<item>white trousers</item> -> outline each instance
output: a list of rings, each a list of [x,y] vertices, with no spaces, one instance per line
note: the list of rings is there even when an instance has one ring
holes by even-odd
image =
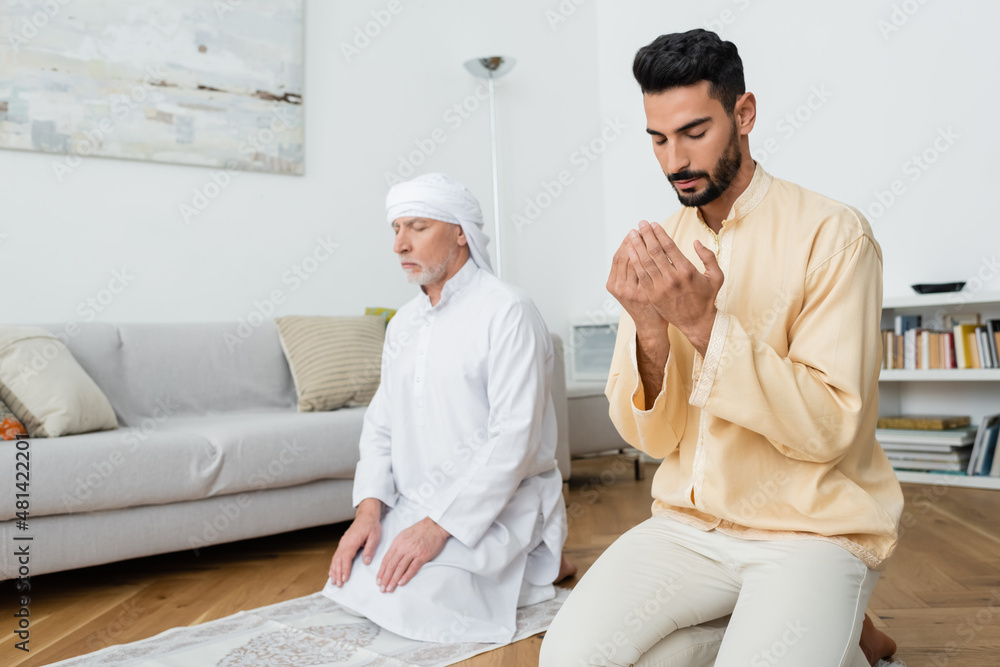
[[[539,667],[712,667],[804,667],[869,667],[859,643],[864,613],[878,575],[850,552],[832,543],[813,539],[749,541],[714,531],[705,532],[666,517],[653,517],[620,536],[600,557],[579,582],[551,624],[541,647]]]

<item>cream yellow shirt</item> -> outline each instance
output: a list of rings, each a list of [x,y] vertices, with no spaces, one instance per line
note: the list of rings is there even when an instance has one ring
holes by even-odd
[[[626,442],[662,461],[653,481],[653,515],[667,515],[704,530],[715,529],[747,539],[825,538],[849,549],[870,568],[879,569],[895,548],[903,500],[899,483],[875,435],[878,407],[878,380],[882,357],[880,329],[882,290],[882,254],[865,219],[855,209],[769,175],[758,164],[750,185],[735,203],[718,236],[704,223],[696,208],[685,207],[661,224],[685,255],[701,271],[704,266],[691,246],[696,239],[715,252],[726,279],[716,299],[718,311],[704,359],[677,328],[669,327],[670,348],[663,386],[648,412],[636,361],[635,324],[623,311],[606,392],[612,420]]]

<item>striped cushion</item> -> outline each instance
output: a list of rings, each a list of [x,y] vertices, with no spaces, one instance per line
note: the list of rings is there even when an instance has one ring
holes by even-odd
[[[326,411],[346,406],[351,407],[368,405],[374,395],[380,380],[381,356],[386,327],[384,318],[379,316],[341,317],[307,316],[276,317],[282,347],[289,364],[296,389],[299,412]]]

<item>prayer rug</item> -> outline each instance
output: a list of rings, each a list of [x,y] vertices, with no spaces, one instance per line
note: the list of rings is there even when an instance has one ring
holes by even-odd
[[[506,644],[472,643],[439,644],[406,639],[385,630],[367,620],[353,615],[320,593],[236,614],[195,626],[174,628],[153,637],[128,644],[112,646],[93,653],[52,664],[65,666],[222,667],[321,667],[325,666],[358,667],[443,667],[501,647]],[[546,631],[570,591],[556,586],[557,595],[554,599],[517,610],[517,630],[512,642]]]

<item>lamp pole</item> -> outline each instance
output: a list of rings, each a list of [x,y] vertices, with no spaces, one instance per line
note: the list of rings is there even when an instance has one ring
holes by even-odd
[[[502,258],[501,225],[499,189],[498,158],[497,132],[494,87],[494,79],[504,75],[512,69],[516,62],[513,58],[502,56],[489,56],[491,57],[476,58],[466,61],[464,65],[468,71],[478,78],[487,79],[488,85],[490,112],[491,142],[493,186],[494,212],[497,274],[497,278],[502,278],[503,267]]]

